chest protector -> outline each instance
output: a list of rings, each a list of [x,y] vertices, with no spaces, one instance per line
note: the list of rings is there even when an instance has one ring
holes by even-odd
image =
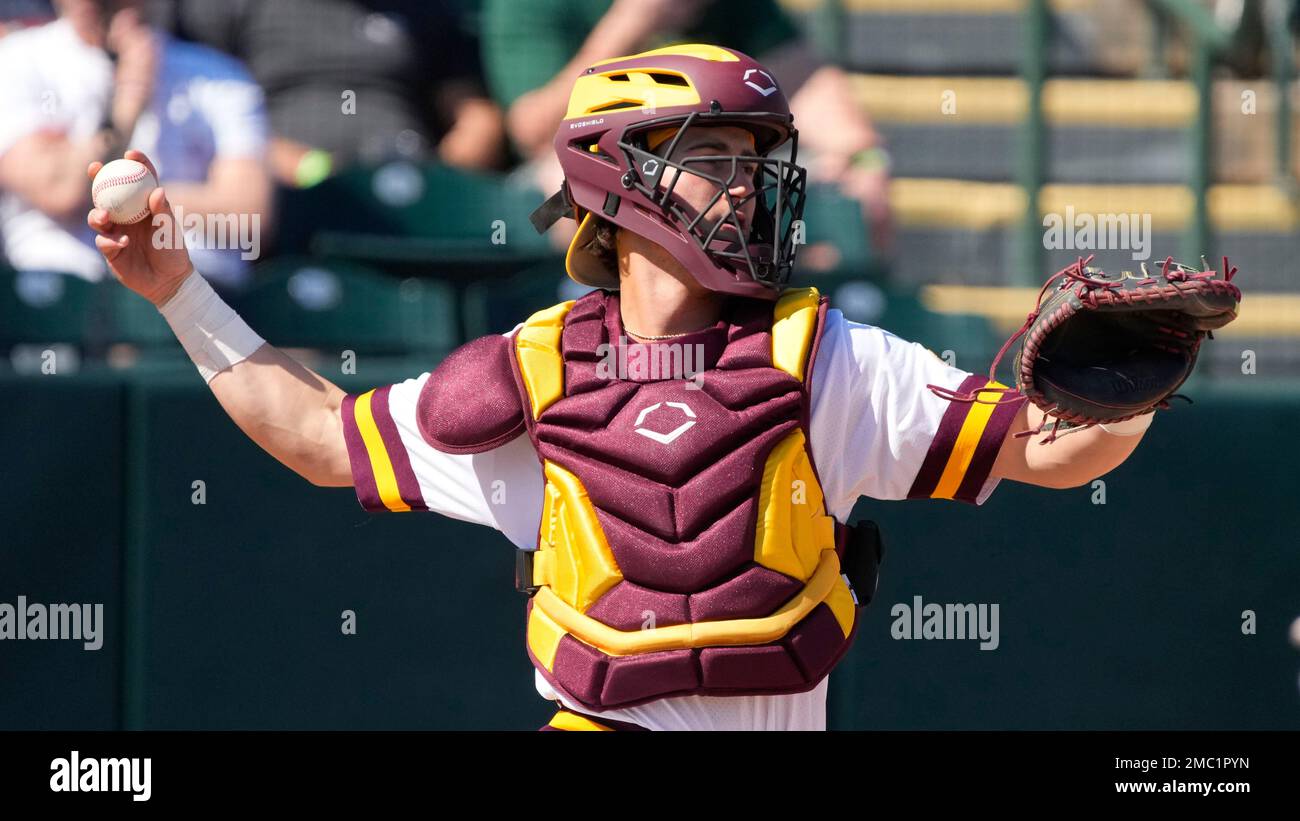
[[[604,710],[689,694],[725,696],[803,692],[815,687],[853,642],[860,607],[842,571],[843,541],[838,525],[827,512],[808,446],[810,373],[826,309],[815,288],[789,291],[776,303],[736,299],[715,327],[667,343],[639,344],[624,338],[616,295],[600,291],[534,314],[516,334],[513,363],[530,436],[544,467],[545,493],[537,550],[532,557],[526,636],[530,659],[555,689],[589,710]]]

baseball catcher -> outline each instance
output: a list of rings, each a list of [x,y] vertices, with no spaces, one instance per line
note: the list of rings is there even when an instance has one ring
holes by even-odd
[[[149,222],[121,227],[90,211],[98,246],[121,281],[158,306],[231,419],[272,456],[318,486],[352,486],[366,511],[433,511],[498,529],[519,549],[516,585],[526,596],[524,642],[539,693],[558,709],[546,729],[824,729],[828,675],[849,648],[874,589],[880,544],[873,525],[847,523],[856,500],[949,499],[982,505],[1003,478],[1053,488],[1078,487],[1124,462],[1151,416],[1135,416],[1164,398],[1189,372],[1201,334],[1232,318],[1226,284],[1175,265],[1144,290],[1107,282],[1077,265],[1061,279],[1075,290],[1055,295],[1074,317],[1059,316],[1049,299],[1025,338],[1014,387],[949,366],[924,347],[872,326],[850,322],[812,288],[790,288],[808,175],[799,163],[798,136],[778,79],[745,54],[710,45],[680,45],[597,63],[580,73],[554,143],[566,179],[532,218],[540,231],[565,218],[577,224],[565,261],[569,276],[594,290],[530,316],[507,334],[482,337],[460,347],[429,373],[351,396],[267,344],[215,295],[183,250],[151,247]],[[1044,407],[1074,422],[1107,422],[1039,447],[1015,433],[1044,427]],[[148,203],[154,216],[171,212],[160,188]],[[1121,302],[1161,309],[1123,313]],[[1107,368],[1107,377],[1092,377],[1089,363]]]

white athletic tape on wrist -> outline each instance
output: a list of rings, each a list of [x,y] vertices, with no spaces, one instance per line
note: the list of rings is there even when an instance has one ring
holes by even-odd
[[[221,371],[247,358],[266,342],[247,325],[231,307],[227,305],[198,272],[194,271],[187,278],[175,294],[158,308],[207,384]]]
[[[1154,411],[1122,422],[1098,425],[1107,433],[1119,436],[1133,436],[1143,433],[1151,424],[1155,415]]]

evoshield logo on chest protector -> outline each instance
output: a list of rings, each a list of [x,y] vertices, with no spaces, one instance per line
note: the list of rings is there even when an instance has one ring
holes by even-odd
[[[695,414],[689,406],[682,402],[669,401],[655,403],[641,410],[635,422],[634,431],[639,434],[662,444],[670,444],[688,430],[695,425]],[[677,409],[684,413],[687,419],[676,427],[665,434],[642,426],[646,419],[651,413],[664,406]],[[657,415],[661,428],[670,414],[666,411]]]

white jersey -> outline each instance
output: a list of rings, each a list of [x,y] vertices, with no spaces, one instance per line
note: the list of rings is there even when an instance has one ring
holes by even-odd
[[[949,498],[981,505],[999,483],[990,470],[1014,415],[1014,407],[948,402],[926,388],[929,383],[954,390],[986,385],[987,380],[946,364],[925,347],[877,327],[850,322],[834,309],[827,312],[826,325],[813,368],[810,429],[811,450],[830,515],[844,523],[860,496],[878,499]],[[539,458],[527,434],[489,451],[471,455],[454,455],[437,450],[424,439],[417,421],[419,400],[430,373],[374,391],[364,403],[368,430],[348,437],[353,465],[364,464],[369,491],[357,484],[358,497],[369,511],[424,509],[498,529],[520,549],[536,549],[543,501],[543,475]],[[595,712],[568,702],[535,670],[537,692],[577,712],[638,724],[653,730],[825,730],[827,677],[809,692],[792,694],[724,697],[694,695],[664,698],[635,707]],[[391,500],[404,479],[408,488],[395,503],[378,501],[386,482]],[[376,465],[392,474],[374,475]]]
[[[176,40],[159,32],[159,66],[151,101],[139,118],[128,145],[147,153],[159,172],[162,184],[204,182],[215,159],[263,157],[268,138],[262,91],[237,60],[206,47]],[[114,69],[106,52],[81,40],[67,20],[62,20],[15,32],[0,40],[0,110],[0,155],[27,135],[44,132],[79,140],[90,138],[100,127],[111,99]],[[107,269],[83,214],[66,224],[54,220],[14,194],[0,190],[0,235],[8,262],[20,270],[45,270],[71,273],[92,281],[107,277]],[[249,263],[241,258],[240,247],[204,248],[202,236],[190,235],[185,239],[196,267],[212,280],[237,285],[246,277]]]

